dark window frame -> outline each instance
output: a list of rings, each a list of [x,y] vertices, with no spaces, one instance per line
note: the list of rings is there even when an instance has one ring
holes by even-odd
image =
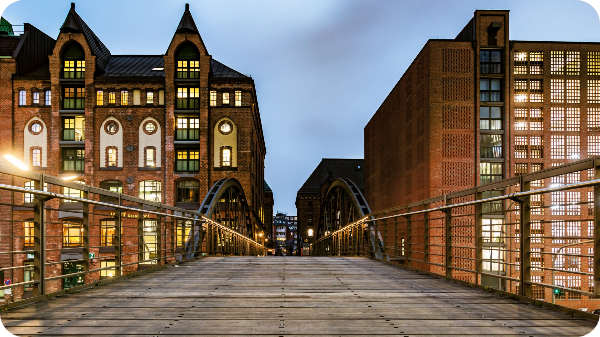
[[[192,179],[183,179],[176,182],[176,203],[197,203],[200,201],[199,192],[199,181]]]
[[[502,68],[503,62],[502,54],[502,50],[495,50],[489,49],[491,50],[480,50],[480,74],[503,74]],[[499,56],[499,60],[493,61],[493,54]]]
[[[200,167],[199,162],[200,161],[199,156],[199,150],[195,149],[176,149],[175,164],[175,172],[198,172]],[[197,159],[190,159],[190,152],[197,152]],[[185,153],[186,158],[180,158],[180,153]]]
[[[85,87],[81,86],[64,86],[62,89],[62,110],[85,110],[85,104],[86,96]]]
[[[85,172],[85,148],[62,148],[62,172]],[[72,162],[72,167],[67,168],[67,163],[69,163]],[[71,157],[73,158],[66,158]]]
[[[200,131],[199,126],[200,122],[198,117],[185,117],[176,117],[176,121],[175,126],[176,130],[175,135],[175,141],[194,141],[199,140]],[[187,128],[179,128],[179,119],[184,119],[186,120],[185,124]],[[195,124],[198,128],[191,128],[190,120],[195,120]]]

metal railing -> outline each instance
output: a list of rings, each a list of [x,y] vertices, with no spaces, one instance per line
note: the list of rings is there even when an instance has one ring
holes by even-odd
[[[410,267],[457,280],[501,290],[578,309],[600,306],[600,246],[600,159],[593,158],[576,162],[413,203],[373,213],[317,240],[310,247],[314,255],[340,256],[349,255],[369,256],[389,261],[399,261]],[[378,244],[373,244],[372,238],[380,238]],[[598,303],[586,301],[599,299]]]
[[[186,261],[206,255],[266,255],[265,246],[195,211],[170,206],[91,186],[65,180],[36,172],[22,171],[0,164],[0,277],[6,281],[0,288],[0,300],[4,299],[4,307],[20,302],[34,300],[42,296],[47,296],[92,285],[99,281],[129,274],[168,264]],[[78,196],[73,195],[73,190],[81,191]],[[19,186],[30,186],[33,180],[33,189]],[[66,189],[71,193],[61,194]]]

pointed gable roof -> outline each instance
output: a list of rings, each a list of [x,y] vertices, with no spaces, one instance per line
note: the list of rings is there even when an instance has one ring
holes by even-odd
[[[97,65],[103,70],[105,71],[111,55],[108,49],[100,40],[75,11],[75,4],[71,2],[71,8],[60,30],[61,33],[69,33],[71,32],[83,34],[93,55],[97,56],[96,61]]]
[[[185,8],[185,10],[180,22],[176,31],[176,33],[184,33],[188,32],[193,33],[198,33],[199,35],[199,32],[196,26],[190,11],[189,10],[189,5],[190,4],[186,3]]]

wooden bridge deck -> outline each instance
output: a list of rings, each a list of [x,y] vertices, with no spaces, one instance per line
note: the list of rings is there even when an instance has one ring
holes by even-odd
[[[596,326],[595,322],[565,315],[557,312],[413,272],[365,258],[257,257],[210,257],[134,278],[120,280],[107,285],[21,307],[2,314],[2,322],[10,332],[19,336],[36,335],[102,335],[121,336],[125,335],[184,336],[196,335],[219,336],[298,336],[449,335],[580,336],[588,333]]]

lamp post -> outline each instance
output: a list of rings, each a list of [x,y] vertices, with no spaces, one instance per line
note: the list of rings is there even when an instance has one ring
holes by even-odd
[[[566,247],[578,245],[587,243],[591,243],[594,241],[592,240],[586,240],[588,241],[584,241],[575,243],[566,244],[560,247],[555,255],[553,256],[552,261],[552,285],[554,288],[555,284],[555,272],[554,267],[555,261],[561,250]],[[556,294],[553,288],[552,295],[552,304],[555,304],[555,300]]]

